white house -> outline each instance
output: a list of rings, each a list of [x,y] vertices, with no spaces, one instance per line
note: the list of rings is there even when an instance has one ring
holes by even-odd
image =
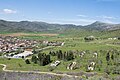
[[[50,66],[58,66],[60,63],[61,62],[57,60],[57,62],[56,60],[54,64],[53,62]]]
[[[20,58],[24,57],[24,58],[33,54],[31,51],[24,51],[24,52],[13,56],[13,58]]]

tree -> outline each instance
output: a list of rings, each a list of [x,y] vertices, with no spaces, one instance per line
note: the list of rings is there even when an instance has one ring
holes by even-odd
[[[66,60],[66,57],[67,53],[65,52],[64,51],[62,59],[65,60]]]
[[[118,37],[118,40],[120,40],[120,37]]]
[[[95,37],[93,36],[87,36],[89,37],[85,37],[84,40],[87,41],[91,41],[95,40]]]
[[[63,57],[62,52],[60,49],[57,53],[57,58],[61,60],[62,60],[62,55]]]
[[[36,64],[37,62],[37,57],[33,55],[31,59],[32,62]]]
[[[50,55],[47,55],[46,57],[47,61],[47,65],[48,64],[51,62],[50,57]]]
[[[30,64],[30,61],[27,59],[25,60],[26,64]]]
[[[49,54],[52,55],[52,51],[50,51]]]
[[[106,56],[106,61],[109,61],[110,60],[110,56],[109,51]]]
[[[112,53],[111,58],[113,61],[114,59],[114,55]]]
[[[70,52],[67,52],[67,57],[66,57],[68,61],[74,59],[74,56],[72,51],[68,51]]]
[[[39,65],[43,65],[43,53],[39,53],[38,55],[38,59]]]
[[[38,61],[39,65],[44,66],[50,63],[51,59],[50,61],[50,55],[47,55],[43,53],[39,53],[38,56]]]
[[[56,56],[56,53],[54,51],[50,51],[49,54],[53,56]]]

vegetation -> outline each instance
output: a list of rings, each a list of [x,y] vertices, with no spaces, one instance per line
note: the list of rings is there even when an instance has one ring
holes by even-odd
[[[68,60],[67,61],[74,59],[74,54],[73,56],[74,52],[70,51],[64,52],[63,54],[62,50],[61,50],[54,52],[55,51],[50,51],[49,54],[53,56],[57,56],[57,59],[60,60],[66,60],[64,61]]]
[[[26,60],[22,59],[6,59],[0,58],[0,63],[2,64],[6,64],[8,70],[16,70],[21,71],[19,70],[36,71],[48,71],[68,73],[71,72],[86,72],[90,63],[91,62],[95,62],[95,65],[94,70],[90,71],[91,72],[96,72],[99,74],[105,74],[109,75],[113,77],[120,74],[120,47],[118,43],[120,42],[119,40],[110,40],[107,38],[111,38],[118,37],[118,33],[116,32],[120,32],[118,30],[114,31],[110,31],[108,32],[102,31],[104,32],[93,30],[95,31],[90,32],[89,30],[81,29],[82,30],[77,29],[77,30],[72,28],[66,30],[60,34],[56,36],[47,36],[41,35],[43,36],[37,36],[39,35],[34,36],[34,34],[43,34],[41,33],[26,33],[31,35],[23,36],[19,36],[19,38],[26,39],[42,40],[55,41],[65,42],[66,43],[62,46],[55,46],[54,48],[46,50],[41,51],[37,51],[37,49],[34,49],[33,52],[35,54],[27,58]],[[75,70],[71,70],[67,69],[67,67],[71,62],[76,62],[77,64]],[[59,65],[55,67],[51,67],[50,64],[56,61],[57,60],[61,61],[60,65]],[[46,47],[45,45],[39,44],[38,45],[39,48]],[[93,57],[93,53],[95,53],[95,51],[98,55],[97,58]],[[95,38],[93,39],[86,37],[89,36],[95,36]],[[84,52],[85,50],[85,54],[81,58],[80,54]],[[90,40],[91,41],[86,41],[86,40]],[[97,40],[96,38],[97,36]],[[3,54],[2,52],[1,54]],[[18,52],[19,54],[19,51]]]
[[[25,60],[26,64],[30,64],[30,61],[27,59]],[[19,64],[19,66],[20,66],[20,65]]]
[[[33,55],[31,59],[32,62],[36,64],[38,59],[37,58],[37,57]]]
[[[42,66],[44,66],[50,63],[51,62],[50,57],[50,55],[47,55],[43,53],[39,53],[38,56],[38,64]]]

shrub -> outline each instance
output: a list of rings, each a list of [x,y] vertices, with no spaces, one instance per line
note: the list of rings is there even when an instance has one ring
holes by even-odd
[[[30,64],[30,61],[27,59],[25,60],[26,64]]]

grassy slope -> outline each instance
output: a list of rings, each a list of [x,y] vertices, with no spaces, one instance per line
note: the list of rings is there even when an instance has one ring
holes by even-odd
[[[7,69],[12,70],[29,70],[27,71],[37,70],[48,71],[46,70],[47,66],[40,66],[37,64],[31,64],[33,63],[29,64],[26,64],[24,60],[20,59],[13,59],[9,60],[5,59],[0,59],[0,63],[2,64],[6,64],[7,65]],[[21,66],[20,67],[20,65],[21,65]]]
[[[54,33],[60,34],[59,37],[73,37],[71,38],[76,37],[82,37],[89,36],[93,35],[93,36],[105,38],[112,37],[118,37],[120,33],[120,30],[106,31],[100,31],[94,30],[90,31],[92,30],[80,29],[71,28],[69,29],[68,27],[68,29],[61,31],[59,31],[55,32],[57,31],[53,31],[49,32],[51,31],[39,32],[25,32],[23,33],[32,34],[45,34],[43,33],[47,34],[51,33],[49,34]],[[8,34],[13,32],[0,32],[0,34]],[[29,37],[34,37],[35,36],[31,36]],[[17,33],[19,33],[18,31]],[[26,36],[28,37],[30,36]]]
[[[92,35],[96,37],[108,38],[109,37],[119,37],[120,31],[120,30],[108,31],[100,31],[94,30],[90,31],[92,30],[78,29],[68,29],[62,33],[61,36],[74,37],[80,37],[91,36]]]

